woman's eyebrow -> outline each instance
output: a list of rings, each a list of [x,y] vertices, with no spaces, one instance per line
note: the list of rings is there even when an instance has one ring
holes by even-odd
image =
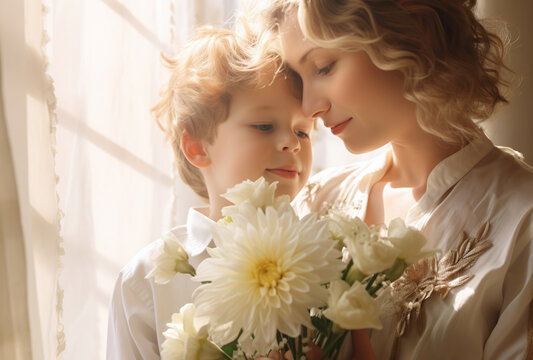
[[[309,54],[315,50],[319,49],[319,47],[314,47],[306,51],[306,53],[302,56],[298,62],[301,66],[302,65],[307,61],[307,56],[308,58]]]

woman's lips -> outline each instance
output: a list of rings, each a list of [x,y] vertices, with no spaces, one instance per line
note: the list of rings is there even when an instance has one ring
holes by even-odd
[[[331,129],[330,129],[333,134],[336,135],[340,134],[352,119],[353,118],[350,118],[338,124],[331,127]]]
[[[273,169],[268,169],[266,170],[276,175],[286,178],[292,179],[297,177],[298,175],[298,171],[294,170],[284,169],[280,168],[277,168]]]

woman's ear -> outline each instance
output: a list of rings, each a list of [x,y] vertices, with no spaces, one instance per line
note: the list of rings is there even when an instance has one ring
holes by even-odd
[[[206,151],[205,151],[203,142],[191,136],[188,131],[184,130],[181,135],[181,149],[188,161],[193,165],[199,168],[203,168],[208,167],[211,163],[210,159]]]

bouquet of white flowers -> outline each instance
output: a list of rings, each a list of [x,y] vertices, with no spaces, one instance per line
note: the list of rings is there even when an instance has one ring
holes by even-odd
[[[248,359],[267,354],[273,350],[290,351],[295,359],[305,359],[311,342],[322,348],[322,358],[336,359],[348,330],[370,328],[380,329],[379,311],[374,295],[384,281],[392,281],[400,277],[408,265],[429,254],[421,251],[426,241],[418,231],[405,225],[400,219],[392,221],[386,234],[381,227],[368,227],[358,218],[349,219],[339,211],[332,211],[320,220],[314,213],[300,219],[290,205],[288,195],[275,197],[276,183],[269,184],[262,178],[255,182],[247,181],[232,188],[223,196],[234,204],[223,209],[223,217],[212,230],[215,248],[208,248],[209,257],[201,263],[196,271],[189,265],[187,256],[175,237],[167,236],[154,254],[155,267],[148,276],[153,276],[156,282],[166,282],[177,272],[189,273],[201,284],[193,295],[193,303],[182,307],[179,314],[174,314],[166,332],[162,355],[162,359]]]

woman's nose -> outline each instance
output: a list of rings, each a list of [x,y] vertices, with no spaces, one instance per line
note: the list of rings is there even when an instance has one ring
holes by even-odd
[[[319,117],[329,110],[330,104],[326,97],[322,96],[315,90],[310,87],[303,86],[302,103],[302,110],[305,116],[314,118]]]

